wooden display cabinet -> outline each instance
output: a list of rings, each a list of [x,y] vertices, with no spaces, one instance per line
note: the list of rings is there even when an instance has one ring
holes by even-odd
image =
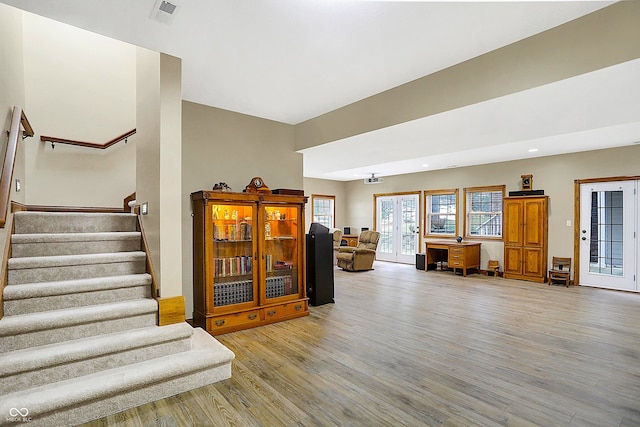
[[[193,209],[193,278],[194,302],[193,323],[213,334],[220,334],[308,315],[308,300],[305,295],[304,232],[304,208],[307,197],[258,193],[240,193],[200,191],[191,194]]]

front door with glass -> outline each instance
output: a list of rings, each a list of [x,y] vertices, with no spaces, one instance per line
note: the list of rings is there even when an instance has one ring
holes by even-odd
[[[385,196],[376,196],[376,217],[377,221],[376,230],[380,232],[380,239],[377,252],[377,259],[381,260],[411,264],[415,262],[415,258],[418,251],[419,195],[414,193],[409,195]]]
[[[637,213],[638,209],[635,192],[637,181],[616,181],[610,182],[581,184],[580,189],[580,277],[579,281],[581,285],[593,286],[631,291],[638,291],[636,278],[637,272]]]

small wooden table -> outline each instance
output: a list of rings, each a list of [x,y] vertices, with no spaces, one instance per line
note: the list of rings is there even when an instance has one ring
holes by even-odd
[[[456,269],[462,269],[463,276],[467,276],[467,269],[475,269],[479,271],[480,263],[480,251],[481,243],[469,242],[463,242],[459,243],[454,241],[447,241],[441,240],[439,241],[429,241],[425,242],[426,250],[425,272],[429,270],[429,265],[431,265],[446,261],[449,268],[452,268],[455,274]]]

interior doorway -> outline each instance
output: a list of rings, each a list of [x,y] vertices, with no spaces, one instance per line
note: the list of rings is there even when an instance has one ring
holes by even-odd
[[[377,251],[377,259],[387,261],[411,264],[415,262],[415,257],[418,250],[419,238],[419,192],[409,194],[383,195],[374,195],[376,202],[376,230],[380,232],[380,240]]]
[[[640,291],[637,281],[640,258],[640,245],[637,238],[639,229],[640,215],[640,207],[637,194],[640,180],[621,180],[602,182],[580,182],[580,215],[578,239],[579,257],[579,284],[583,285],[636,292]]]

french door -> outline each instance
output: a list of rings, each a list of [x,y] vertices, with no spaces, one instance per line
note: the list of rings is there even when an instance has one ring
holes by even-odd
[[[630,291],[640,291],[637,283],[638,267],[640,263],[640,249],[637,238],[640,207],[637,196],[638,180],[633,180],[593,183],[584,183],[580,185],[580,265],[580,274],[579,283],[583,285]]]
[[[419,194],[376,196],[376,230],[380,232],[380,239],[377,251],[377,259],[381,260],[411,264],[415,262],[415,257],[418,250]]]

